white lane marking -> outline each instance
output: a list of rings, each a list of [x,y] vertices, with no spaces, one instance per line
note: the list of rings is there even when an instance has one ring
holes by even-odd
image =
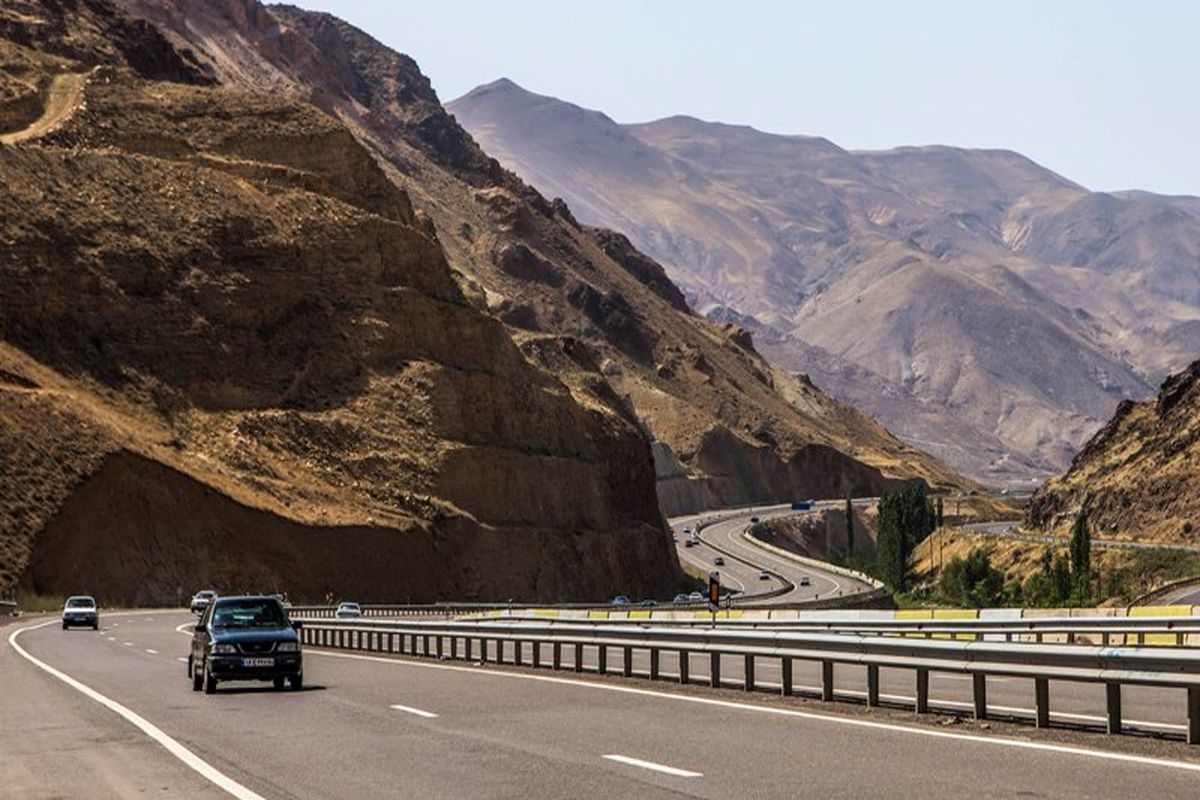
[[[702,773],[677,768],[618,754],[605,754],[603,758],[624,764],[664,773],[673,776],[691,778],[702,777]]]
[[[132,646],[133,643],[128,641],[126,641],[122,643],[125,646]]]
[[[501,670],[393,659],[349,653],[337,653],[313,649],[305,652],[312,655],[389,664],[398,667],[431,669],[470,673],[479,676],[494,676],[590,688],[599,691],[607,691],[779,716],[814,720],[853,727],[874,729],[933,738],[1048,752],[1195,772],[1200,772],[1200,763],[1195,763],[1025,740],[913,727],[897,724],[711,698],[671,693],[614,684],[593,682],[585,680],[511,672]]]
[[[147,648],[145,651],[146,653],[154,655],[156,655],[159,653],[156,650]]]
[[[128,708],[100,693],[90,687],[31,655],[17,642],[17,638],[23,633],[50,625],[56,621],[50,621],[16,630],[8,638],[9,645],[21,656],[39,668],[124,718],[194,771],[238,800],[266,800],[262,796],[230,778],[201,759],[155,725]]]
[[[185,662],[185,663],[189,660],[185,657],[177,657],[176,661]]]
[[[111,636],[107,636],[109,637],[105,637],[110,641],[115,641],[115,637]]]
[[[394,704],[389,708],[421,717],[430,719],[437,718],[437,714],[412,707]]]

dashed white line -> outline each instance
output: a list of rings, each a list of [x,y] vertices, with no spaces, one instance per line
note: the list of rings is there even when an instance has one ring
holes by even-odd
[[[390,708],[417,716],[430,719],[439,717],[436,713],[426,711],[412,707],[396,704],[392,704]]]
[[[659,772],[678,777],[693,778],[702,777],[702,773],[673,767],[618,754],[605,754],[603,758],[624,764]]]
[[[126,641],[122,643],[125,646],[132,646],[133,643],[128,641]]]
[[[154,655],[156,655],[159,653],[156,650],[147,648],[145,651],[146,653]]]
[[[8,638],[9,645],[22,657],[37,667],[121,716],[140,730],[187,766],[218,787],[239,800],[265,800],[262,796],[230,778],[204,761],[152,723],[126,707],[28,653],[16,640],[22,633],[55,624],[56,620],[15,630]]]
[[[189,660],[185,657],[177,657],[177,659],[175,660],[186,663]]]

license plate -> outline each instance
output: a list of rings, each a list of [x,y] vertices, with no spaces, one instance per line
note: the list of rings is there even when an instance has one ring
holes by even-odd
[[[242,658],[242,665],[245,667],[269,667],[274,666],[274,659],[270,658]]]

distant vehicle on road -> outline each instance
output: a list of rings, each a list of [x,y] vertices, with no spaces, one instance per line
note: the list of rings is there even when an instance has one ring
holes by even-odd
[[[698,591],[694,591],[689,594],[688,597],[689,602],[695,603],[704,601],[704,595]]]
[[[717,566],[723,566],[725,562],[722,556],[718,555],[713,560],[713,564]]]
[[[219,682],[234,680],[271,681],[276,689],[282,689],[286,681],[294,691],[301,689],[303,684],[302,655],[297,631],[301,623],[291,623],[280,602],[271,596],[219,597],[210,603],[195,626],[187,667],[193,690],[213,694]]]
[[[759,575],[759,580],[769,580],[770,576],[769,572],[765,570],[760,570]]]
[[[811,510],[813,506],[813,502],[810,500],[808,501],[793,501],[791,504],[791,510],[797,510],[806,511]]]
[[[759,517],[755,516],[750,517],[750,522],[756,524],[759,522]]]
[[[212,590],[201,590],[196,593],[192,599],[190,607],[192,613],[201,615],[211,602],[217,597],[217,593]]]
[[[339,619],[356,619],[362,617],[362,613],[361,606],[355,602],[341,602],[335,612],[335,617]]]
[[[799,584],[801,586],[810,586],[811,582],[809,576],[801,576]]]
[[[94,630],[99,630],[99,616],[97,604],[92,596],[72,596],[67,599],[62,612],[62,629],[66,630],[71,627],[77,626],[84,627],[90,627]]]
[[[686,540],[684,544],[685,548],[692,548],[695,544],[694,540],[689,539],[687,540]]]
[[[659,604],[653,599],[645,599],[640,603],[640,607],[645,608],[652,608],[657,606]]]
[[[628,597],[624,595],[618,595],[611,600],[611,605],[618,606],[627,606],[631,603]]]
[[[688,535],[692,533],[692,529],[689,527],[685,526],[682,532],[686,535]]]
[[[676,595],[673,599],[672,603],[686,603],[690,602],[688,594],[681,593]]]

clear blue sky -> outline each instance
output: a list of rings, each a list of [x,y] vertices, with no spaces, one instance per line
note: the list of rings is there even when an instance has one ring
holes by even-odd
[[[1138,189],[1200,196],[1200,0],[1056,1],[1052,0],[829,0],[825,2],[669,0],[408,0],[292,0],[302,6],[332,12],[417,60],[445,102],[497,77],[509,77],[526,88],[603,111],[620,122],[644,121],[679,113],[773,131],[824,136],[849,149],[932,143],[1012,148],[1092,189]]]

